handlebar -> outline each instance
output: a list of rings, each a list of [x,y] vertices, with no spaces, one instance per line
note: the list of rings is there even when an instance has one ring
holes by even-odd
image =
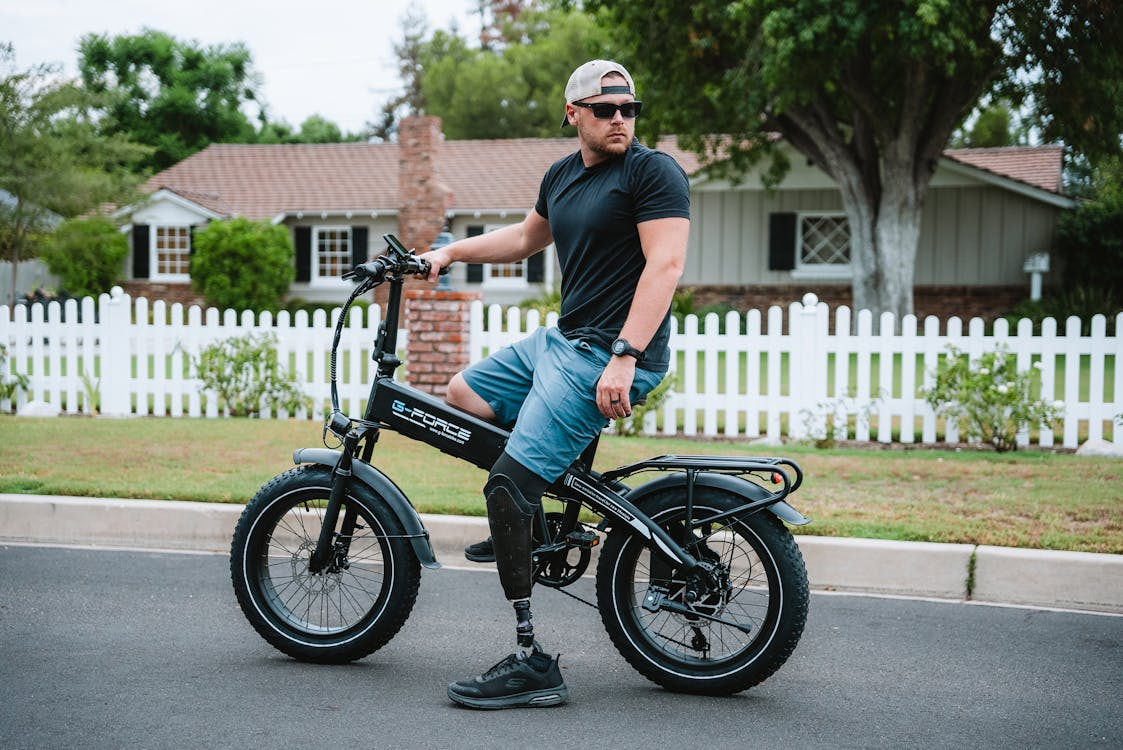
[[[407,250],[393,234],[387,234],[382,237],[387,243],[387,252],[373,260],[357,265],[350,271],[341,275],[344,280],[372,281],[380,284],[388,275],[392,277],[417,276],[428,276],[431,266],[429,262],[414,255],[412,250]],[[439,275],[447,274],[449,268],[442,267]]]

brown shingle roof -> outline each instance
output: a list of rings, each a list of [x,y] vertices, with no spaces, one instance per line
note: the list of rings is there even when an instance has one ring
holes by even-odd
[[[348,143],[269,145],[214,144],[154,176],[146,183],[146,190],[168,189],[218,214],[268,220],[287,212],[396,212],[399,207],[399,148],[397,144]],[[552,162],[576,150],[574,138],[526,139],[444,141],[438,158],[439,182],[452,191],[451,211],[526,210],[534,204],[542,174]],[[1059,194],[1061,188],[1061,147],[948,150],[945,156],[958,162]],[[688,174],[694,175],[701,165],[697,155],[680,149],[674,136],[660,140],[658,147],[673,156]]]
[[[958,162],[1027,184],[1057,194],[1063,193],[1062,169],[1063,165],[1063,147],[1057,146],[1039,147],[1017,147],[995,148],[953,149],[944,152],[944,156]]]

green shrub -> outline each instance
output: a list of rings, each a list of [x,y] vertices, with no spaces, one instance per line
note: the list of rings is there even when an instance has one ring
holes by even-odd
[[[294,251],[288,230],[283,226],[237,218],[229,221],[217,221],[196,232],[193,239],[194,252],[190,266],[192,289],[203,294],[208,305],[239,310],[276,311],[295,276]]]
[[[983,355],[973,362],[952,346],[941,360],[934,375],[936,384],[924,394],[926,399],[935,412],[955,422],[964,436],[990,444],[999,452],[1017,450],[1016,436],[1019,430],[1028,426],[1051,425],[1063,417],[1064,403],[1042,396],[1034,397],[1034,391],[1039,390],[1038,365],[1032,370],[1019,372],[1013,355],[1001,348]]]
[[[26,375],[17,372],[9,366],[7,348],[4,344],[0,344],[0,400],[12,399],[20,390],[26,391],[29,386],[29,381]]]
[[[666,400],[675,381],[674,374],[669,371],[662,381],[653,389],[649,392],[644,403],[633,406],[632,414],[628,417],[616,419],[614,425],[616,434],[622,436],[636,436],[642,433],[645,414],[656,412]]]
[[[53,274],[59,277],[62,288],[75,297],[95,296],[109,291],[122,274],[124,260],[128,252],[127,239],[109,218],[98,216],[90,218],[66,220],[59,225],[48,239],[41,254],[41,258]]]
[[[310,408],[309,400],[295,380],[279,363],[276,348],[276,336],[272,334],[247,334],[243,336],[225,339],[205,348],[195,362],[196,376],[200,379],[199,392],[213,392],[217,397],[219,406],[231,416],[250,416],[258,414],[261,409],[267,407],[275,411],[283,409],[291,413],[302,407]]]
[[[1035,331],[1040,331],[1041,322],[1048,317],[1056,319],[1058,333],[1064,333],[1067,318],[1074,315],[1081,320],[1082,335],[1091,335],[1091,318],[1098,313],[1106,316],[1106,330],[1108,335],[1115,335],[1115,319],[1118,313],[1123,311],[1123,300],[1117,299],[1111,290],[1089,286],[1079,286],[1056,293],[1049,293],[1039,300],[1025,300],[1017,304],[1005,317],[1014,331],[1019,319],[1027,318],[1033,321]]]
[[[1123,306],[1123,182],[1123,164],[1116,160],[1106,163],[1097,169],[1097,185],[1093,199],[1085,202],[1063,214],[1058,222],[1055,245],[1058,257],[1063,261],[1063,282],[1067,289],[1082,287],[1099,290],[1110,298],[1117,309]]]
[[[535,297],[525,299],[518,303],[518,307],[525,312],[532,309],[537,310],[541,317],[543,325],[547,314],[551,312],[560,313],[561,305],[561,296],[560,289],[545,290]]]

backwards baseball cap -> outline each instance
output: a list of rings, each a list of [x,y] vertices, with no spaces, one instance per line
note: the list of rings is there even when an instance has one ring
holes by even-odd
[[[603,94],[618,94],[625,93],[635,96],[635,88],[632,77],[621,64],[611,61],[598,59],[587,62],[580,66],[571,74],[565,89],[566,104]],[[617,73],[625,79],[627,85],[614,85],[602,86],[601,82],[604,76],[611,73]],[[568,124],[568,117],[563,115],[562,128]]]

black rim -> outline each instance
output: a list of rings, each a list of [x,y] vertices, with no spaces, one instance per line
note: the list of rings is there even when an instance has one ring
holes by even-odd
[[[620,562],[628,568],[620,580],[627,585],[619,591],[625,611],[631,612],[632,627],[649,647],[666,658],[695,669],[716,668],[741,658],[767,640],[766,633],[773,627],[781,593],[776,572],[776,563],[754,530],[744,523],[733,522],[707,525],[693,530],[694,542],[687,548],[691,553],[716,565],[715,585],[711,585],[706,595],[688,605],[699,614],[686,614],[663,609],[652,613],[641,605],[653,590],[676,604],[687,605],[688,580],[680,570],[672,568],[635,540],[628,542],[633,551]],[[673,516],[655,519],[676,539],[682,536],[682,509],[676,509]],[[712,515],[722,509],[694,508],[697,515]]]
[[[387,546],[386,532],[376,518],[360,505],[350,505],[358,514],[356,528],[347,539],[336,534],[336,556],[322,573],[312,574],[307,564],[315,547],[322,521],[325,490],[310,497],[306,492],[288,504],[280,502],[277,514],[256,533],[253,549],[247,552],[247,560],[257,559],[257,574],[248,577],[255,582],[260,603],[286,628],[301,635],[333,640],[362,629],[383,608],[393,577],[393,562]],[[340,514],[341,524],[351,500],[347,500]]]

